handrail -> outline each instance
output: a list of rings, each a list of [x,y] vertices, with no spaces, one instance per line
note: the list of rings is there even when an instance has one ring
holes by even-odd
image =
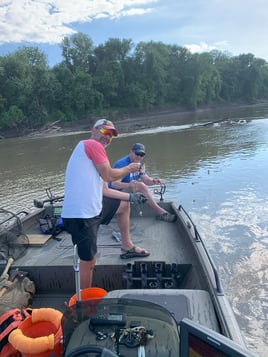
[[[217,269],[215,264],[208,250],[196,227],[191,218],[187,212],[183,207],[182,205],[179,205],[178,209],[179,211],[182,210],[189,220],[194,230],[195,236],[195,240],[201,243],[204,249],[208,259],[211,265],[212,270],[213,270],[216,286],[216,291],[217,295],[222,296],[224,295],[224,292],[222,287]]]

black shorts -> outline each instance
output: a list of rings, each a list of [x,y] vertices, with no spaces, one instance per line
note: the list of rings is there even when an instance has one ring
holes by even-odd
[[[103,197],[102,207],[101,220],[101,224],[103,224],[108,225],[118,209],[119,206],[121,201],[120,200],[106,197]]]
[[[78,255],[81,260],[92,261],[97,252],[97,235],[100,224],[109,224],[111,220],[115,214],[120,204],[120,200],[116,199],[109,198],[103,197],[103,208],[101,214],[98,216],[90,218],[63,218],[63,223],[65,228],[67,232],[71,234],[73,244],[77,244],[78,251]]]

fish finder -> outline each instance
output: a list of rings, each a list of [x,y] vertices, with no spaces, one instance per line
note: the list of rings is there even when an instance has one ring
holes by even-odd
[[[184,318],[180,324],[180,357],[249,357],[257,357],[253,353],[239,345],[235,343],[231,340],[222,335],[199,324],[191,320]]]

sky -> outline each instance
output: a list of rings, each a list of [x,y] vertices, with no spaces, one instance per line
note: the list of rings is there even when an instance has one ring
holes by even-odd
[[[152,41],[181,46],[188,48],[192,52],[201,52],[215,49],[236,56],[242,54],[252,53],[255,57],[264,59],[268,62],[268,47],[267,43],[268,25],[268,0],[262,0],[104,0],[0,0],[0,56],[11,53],[23,46],[38,47],[47,57],[49,66],[53,66],[62,61],[61,50],[59,45],[64,37],[80,32],[89,36],[93,42],[94,47],[105,43],[109,38],[126,39],[131,39],[135,45],[142,41],[147,42]]]

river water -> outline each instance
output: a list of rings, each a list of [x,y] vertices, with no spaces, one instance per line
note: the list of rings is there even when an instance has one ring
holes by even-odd
[[[191,117],[183,124],[166,127],[160,127],[124,135],[114,140],[107,151],[111,162],[128,153],[131,145],[137,141],[145,144],[147,151],[144,161],[148,172],[151,176],[165,179],[167,190],[164,198],[183,205],[192,218],[208,247],[214,261],[219,270],[223,286],[236,315],[247,345],[260,356],[268,356],[268,182],[267,178],[268,168],[268,107],[264,107],[260,110],[255,108],[234,110],[207,115]],[[0,177],[1,181],[0,194],[0,207],[17,212],[22,209],[33,210],[33,198],[45,199],[45,188],[50,187],[55,194],[62,194],[66,164],[74,146],[80,140],[88,137],[89,133],[73,133],[63,136],[40,138],[19,138],[0,141]],[[228,118],[227,122],[221,121],[223,117]]]

